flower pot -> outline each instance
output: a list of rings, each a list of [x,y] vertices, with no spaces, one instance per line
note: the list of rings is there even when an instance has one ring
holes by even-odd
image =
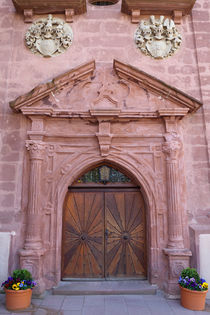
[[[205,309],[205,301],[208,290],[204,291],[196,291],[187,289],[180,286],[181,292],[181,305],[186,308],[192,310],[201,311]]]
[[[32,291],[31,289],[21,290],[17,290],[19,291],[5,289],[6,297],[6,308],[9,310],[19,310],[24,309],[30,306],[31,302]]]

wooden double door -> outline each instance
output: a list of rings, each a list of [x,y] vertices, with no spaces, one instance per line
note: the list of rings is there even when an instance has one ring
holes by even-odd
[[[113,278],[115,277],[126,278],[146,277],[146,256],[145,215],[144,202],[141,193],[136,189],[127,189],[94,189],[73,189],[67,193],[64,207],[63,224],[62,257],[62,279],[75,278]]]

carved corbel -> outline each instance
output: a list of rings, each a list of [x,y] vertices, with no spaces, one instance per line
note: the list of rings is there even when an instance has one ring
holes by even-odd
[[[27,132],[28,136],[30,140],[37,140],[41,141],[43,140],[44,132],[44,121],[43,117],[35,116],[30,116],[31,122],[32,120],[31,130]]]
[[[71,23],[73,22],[73,18],[74,14],[75,14],[74,9],[65,9],[65,16],[66,22]]]
[[[173,19],[176,25],[177,24],[181,24],[182,18],[182,11],[174,10],[173,13]]]
[[[33,9],[25,9],[24,12],[24,22],[27,23],[32,23],[33,21]]]
[[[139,23],[141,11],[138,9],[133,9],[131,15],[131,22],[134,23]]]
[[[102,157],[108,156],[109,154],[110,147],[111,145],[112,135],[110,132],[110,121],[103,121],[101,118],[99,121],[99,133],[96,133],[97,138],[98,138],[101,154]]]
[[[186,116],[189,111],[189,109],[187,108],[179,108],[165,109],[166,108],[158,110],[158,115],[163,118],[165,125],[166,133],[170,133],[177,132],[177,122],[185,116]]]
[[[98,139],[101,153],[101,156],[104,157],[109,155],[109,150],[110,150],[112,135],[110,134],[103,134],[97,133],[96,135]]]

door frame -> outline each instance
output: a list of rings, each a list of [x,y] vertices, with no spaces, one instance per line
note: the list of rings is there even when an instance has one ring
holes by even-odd
[[[103,223],[104,227],[104,256],[104,264],[103,269],[104,275],[101,279],[100,277],[94,278],[64,277],[63,276],[63,270],[61,266],[61,277],[62,281],[75,280],[93,280],[120,280],[143,279],[147,279],[147,235],[146,231],[147,229],[146,206],[143,196],[139,187],[132,183],[123,183],[108,184],[104,185],[96,184],[90,185],[93,183],[87,185],[87,183],[83,184],[75,184],[68,187],[68,192],[65,199],[66,200],[68,193],[75,192],[103,192],[104,194],[103,200],[104,204],[104,214],[103,212],[104,219]],[[145,242],[144,255],[146,263],[145,264],[145,275],[139,275],[127,277],[117,277],[119,276],[113,277],[107,277],[106,272],[106,245],[107,247],[105,235],[106,226],[105,193],[107,192],[138,192],[141,196],[144,202],[144,238]],[[63,214],[62,225],[62,244],[61,257],[61,261],[63,261],[63,253],[64,231],[64,216]],[[64,202],[64,208],[65,208],[66,202]]]

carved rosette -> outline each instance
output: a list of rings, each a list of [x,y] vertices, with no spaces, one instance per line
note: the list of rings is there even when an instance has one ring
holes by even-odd
[[[164,253],[168,256],[168,266],[169,268],[167,293],[170,295],[178,295],[180,292],[179,287],[177,282],[182,270],[190,266],[190,257],[192,254],[190,250],[186,249],[180,249],[182,250],[174,249],[163,249]]]
[[[19,251],[20,259],[20,265],[21,269],[26,269],[30,271],[33,277],[37,283],[37,285],[33,290],[34,293],[38,294],[42,294],[45,290],[46,284],[43,278],[43,267],[44,261],[43,263],[44,253],[44,249],[38,250],[23,249]]]
[[[30,154],[30,159],[43,160],[44,151],[46,146],[44,142],[40,141],[26,140],[26,147]]]
[[[138,48],[146,55],[148,55],[156,59],[162,59],[169,56],[173,55],[177,50],[180,46],[182,41],[182,37],[176,28],[174,21],[168,18],[164,20],[164,16],[160,16],[158,20],[154,16],[150,16],[150,20],[142,20],[139,25],[136,31],[134,36],[135,42]]]
[[[40,19],[35,22],[31,26],[28,30],[25,36],[25,41],[26,45],[34,54],[38,54],[44,57],[53,57],[58,55],[64,52],[69,48],[72,43],[73,37],[73,33],[71,27],[66,23],[62,20],[57,18],[53,18],[50,14],[47,19]]]

